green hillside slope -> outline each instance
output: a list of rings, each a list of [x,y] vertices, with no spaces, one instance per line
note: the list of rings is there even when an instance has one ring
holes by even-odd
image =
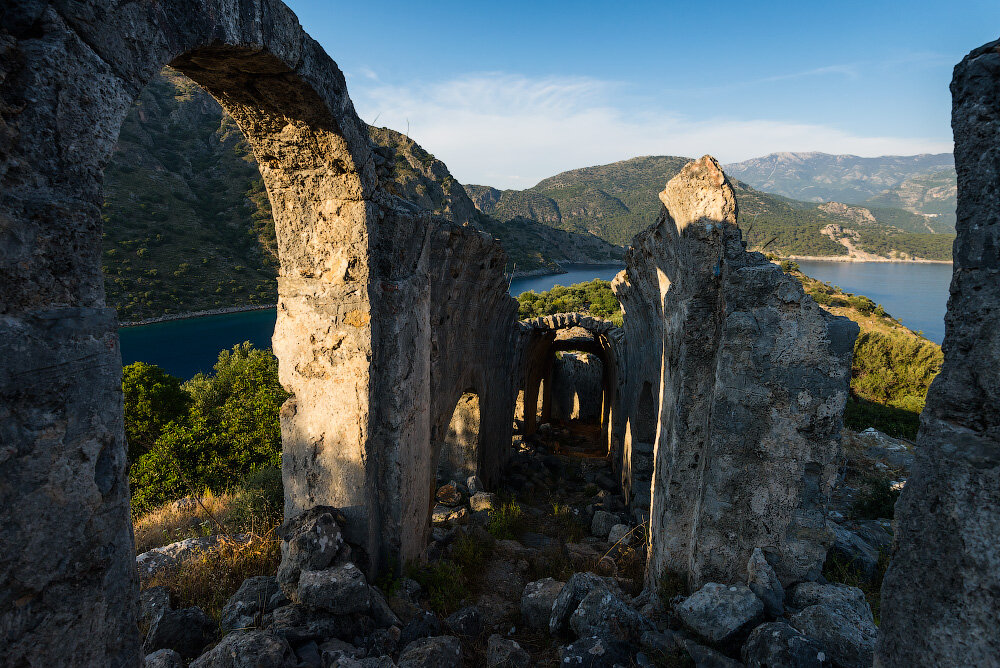
[[[750,247],[786,256],[846,256],[852,253],[832,226],[848,229],[857,251],[885,257],[949,260],[953,235],[938,235],[922,229],[925,217],[899,208],[851,206],[803,202],[758,190],[738,180],[733,180],[740,209],[741,224]],[[573,170],[545,179],[530,189],[501,191],[484,186],[467,186],[472,199],[482,211],[502,219],[511,212],[538,211],[541,198],[545,198],[545,216],[534,219],[565,230],[591,233],[619,245],[627,245],[634,235],[654,223],[661,207],[658,195],[667,181],[679,172],[689,159],[675,156],[645,156],[610,164]]]

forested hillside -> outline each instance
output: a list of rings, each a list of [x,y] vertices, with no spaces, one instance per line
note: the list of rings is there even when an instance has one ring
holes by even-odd
[[[573,170],[545,179],[528,190],[500,190],[478,185],[465,187],[480,210],[501,219],[511,216],[534,216],[535,220],[566,230],[592,233],[616,245],[627,245],[635,234],[654,223],[661,207],[658,194],[689,159],[675,156],[646,156],[604,165]],[[750,247],[785,256],[847,256],[852,251],[840,240],[844,235],[830,226],[850,229],[852,241],[860,251],[885,257],[949,260],[953,235],[926,232],[924,216],[899,208],[820,205],[796,200],[758,190],[738,180],[733,180],[740,210],[740,223]]]
[[[105,173],[104,234],[103,264],[108,304],[118,309],[121,321],[218,308],[276,302],[277,248],[269,201],[250,149],[234,122],[208,94],[182,75],[168,69],[147,86],[125,121],[112,160]],[[592,235],[572,234],[525,218],[502,222],[478,210],[444,164],[405,136],[387,129],[371,128],[373,141],[396,149],[393,190],[397,195],[459,224],[471,224],[499,238],[508,254],[511,270],[557,269],[557,262],[615,262],[622,258],[622,250]]]

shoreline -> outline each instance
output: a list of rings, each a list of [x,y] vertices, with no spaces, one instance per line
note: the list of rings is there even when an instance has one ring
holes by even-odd
[[[256,304],[228,307],[223,307],[200,311],[171,314],[143,319],[136,321],[128,321],[119,323],[119,329],[155,324],[171,321],[243,312],[272,309],[276,309],[277,304]]]
[[[792,255],[788,256],[776,257],[775,261],[792,260],[850,263],[885,263],[908,264],[953,264],[952,260],[905,259],[875,258],[860,258],[849,256],[809,256]]]

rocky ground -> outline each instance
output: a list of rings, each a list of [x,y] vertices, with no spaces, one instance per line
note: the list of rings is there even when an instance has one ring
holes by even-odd
[[[731,584],[710,583],[690,593],[678,577],[645,586],[645,526],[629,515],[606,459],[591,456],[592,431],[547,426],[532,443],[518,442],[501,492],[485,492],[476,478],[443,483],[437,492],[432,539],[423,565],[406,565],[398,577],[369,582],[354,562],[364,557],[343,538],[343,519],[335,508],[315,508],[280,527],[282,560],[276,575],[249,577],[223,607],[218,622],[196,607],[176,608],[166,587],[152,587],[141,592],[147,667],[329,667],[558,666],[870,666],[877,630],[877,592],[892,537],[890,521],[876,517],[881,509],[891,514],[892,488],[903,484],[912,456],[908,445],[875,432],[845,436],[845,461],[827,525],[835,539],[822,578],[784,588],[762,552],[756,550],[748,565],[749,581]],[[205,549],[212,541],[167,547],[156,559],[183,560],[185,550]],[[147,571],[159,563],[149,554],[138,559]]]

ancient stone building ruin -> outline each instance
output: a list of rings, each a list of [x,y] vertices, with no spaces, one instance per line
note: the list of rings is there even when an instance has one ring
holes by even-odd
[[[15,2],[4,10],[0,34],[0,532],[0,641],[10,664],[135,666],[140,660],[136,620],[137,583],[129,513],[116,314],[105,306],[100,266],[102,177],[122,120],[144,85],[167,63],[206,88],[236,121],[252,146],[272,203],[280,255],[278,320],[273,341],[282,383],[293,395],[281,412],[287,515],[322,504],[343,508],[351,539],[364,547],[369,572],[422,557],[438,471],[476,473],[487,486],[496,484],[509,453],[516,396],[523,392],[525,436],[536,429],[539,386],[551,391],[554,353],[567,349],[592,354],[601,361],[600,426],[608,454],[635,513],[650,520],[650,582],[670,569],[694,582],[741,580],[750,553],[759,546],[786,583],[815,576],[829,541],[821,520],[837,454],[854,327],[823,312],[772,264],[742,248],[732,190],[710,157],[691,164],[666,187],[660,221],[636,239],[614,287],[625,309],[625,328],[573,315],[519,324],[503,272],[505,259],[495,240],[431,217],[388,192],[388,156],[371,144],[336,65],[278,0],[130,3],[90,0],[76,3]],[[882,662],[895,666],[907,623],[925,619],[916,600],[917,580],[935,578],[930,609],[954,611],[921,641],[944,657],[978,657],[996,608],[997,500],[996,368],[977,362],[997,356],[997,169],[981,158],[984,142],[997,151],[997,53],[993,44],[970,56],[956,75],[956,132],[960,187],[959,234],[944,370],[928,403],[921,439],[927,448],[917,485],[939,500],[928,509],[911,489],[904,498],[900,552],[907,560],[889,573]],[[955,557],[933,565],[927,546]],[[945,589],[946,576],[959,579],[965,589]],[[968,542],[956,550],[946,543],[957,534]]]

